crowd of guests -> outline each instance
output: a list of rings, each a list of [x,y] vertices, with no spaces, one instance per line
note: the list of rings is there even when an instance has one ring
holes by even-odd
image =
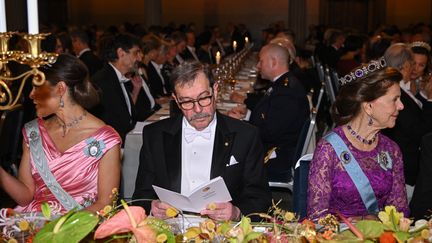
[[[110,202],[111,189],[119,187],[122,149],[127,134],[135,127],[136,122],[145,120],[169,101],[178,106],[180,113],[144,128],[134,199],[155,199],[150,203],[138,203],[155,216],[163,218],[170,205],[158,200],[152,184],[187,195],[201,184],[222,175],[232,198],[232,202],[218,202],[215,207],[203,209],[200,213],[216,220],[237,220],[243,215],[255,212],[265,212],[272,202],[268,181],[290,181],[300,134],[315,105],[321,84],[315,66],[317,62],[338,72],[340,85],[335,103],[323,107],[331,116],[336,127],[318,141],[310,166],[307,207],[309,217],[314,219],[328,213],[340,213],[353,218],[364,217],[375,218],[378,211],[391,204],[406,215],[422,218],[432,206],[432,202],[425,195],[432,191],[431,173],[432,89],[430,74],[431,28],[420,23],[406,32],[393,27],[384,27],[369,35],[346,30],[313,28],[304,45],[299,45],[293,32],[284,28],[280,22],[264,29],[256,67],[259,73],[254,91],[245,95],[232,91],[230,100],[242,104],[223,114],[215,110],[220,85],[212,77],[211,67],[216,64],[216,51],[225,57],[245,47],[245,37],[253,41],[245,26],[229,24],[227,38],[223,38],[219,27],[209,27],[198,35],[194,25],[175,27],[151,27],[146,31],[138,25],[125,24],[118,28],[111,27],[103,31],[96,28],[71,28],[66,32],[56,32],[42,43],[43,50],[60,54],[56,62],[43,68],[48,82],[39,87],[32,87],[29,96],[35,106],[36,119],[25,124],[23,150],[18,176],[14,177],[0,167],[0,185],[19,205],[16,209],[24,212],[39,211],[43,201],[55,201],[61,212],[77,207],[97,211]],[[20,48],[20,40],[16,40],[16,48]],[[411,212],[408,203],[411,198]]]

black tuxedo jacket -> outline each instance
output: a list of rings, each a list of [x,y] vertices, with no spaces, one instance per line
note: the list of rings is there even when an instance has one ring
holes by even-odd
[[[153,97],[157,98],[168,95],[164,93],[163,88],[168,92],[170,89],[168,82],[165,82],[165,87],[156,69],[151,62],[147,65],[147,70],[146,68],[148,79],[148,83],[153,96]]]
[[[423,219],[431,213],[432,207],[432,175],[432,132],[423,137],[421,145],[421,151],[419,167],[419,173],[417,178],[416,185],[414,191],[413,197],[410,203],[411,217],[415,217],[416,220]]]
[[[387,129],[383,132],[386,134],[399,145],[403,156],[405,177],[406,183],[411,185],[415,185],[418,169],[419,151],[421,139],[423,136],[432,130],[432,102],[427,102],[423,104],[422,110],[413,99],[401,88],[401,101],[404,105],[404,109],[400,111],[395,126],[391,129]]]
[[[138,95],[137,100],[135,104],[136,118],[137,121],[144,121],[153,114],[153,113],[161,108],[159,104],[155,103],[154,107],[151,107],[151,104],[150,99],[147,95],[143,87],[141,89]],[[147,80],[146,80],[144,75],[140,76],[149,87],[148,82]]]
[[[190,50],[186,47],[182,53],[181,52],[181,56],[185,61],[190,60],[198,61],[200,60],[196,60]],[[195,49],[195,54],[197,54],[196,51],[197,53],[197,49]]]
[[[287,72],[271,84],[271,92],[267,92],[256,105],[252,111],[250,122],[259,128],[261,137],[265,148],[267,150],[273,147],[277,147],[276,153],[277,157],[269,161],[268,166],[269,173],[290,171],[293,157],[298,138],[302,128],[310,112],[308,100],[303,86],[291,72]]]
[[[217,113],[217,121],[213,153],[211,169],[211,179],[219,176],[223,177],[232,198],[232,203],[240,209],[244,215],[254,212],[266,212],[271,202],[271,198],[263,162],[263,148],[259,138],[257,129],[246,123]],[[151,185],[156,185],[177,192],[181,192],[182,163],[181,159],[182,129],[182,116],[178,116],[160,121],[144,127],[143,132],[143,143],[140,155],[140,162],[133,199],[153,199],[157,197]],[[229,166],[231,155],[240,163]],[[145,207],[148,213],[150,209],[150,203],[136,203]]]
[[[136,123],[135,114],[135,107],[133,102],[129,95],[131,106],[132,115],[129,114],[126,101],[118,79],[114,69],[109,64],[105,64],[102,69],[95,73],[96,74],[92,77],[92,81],[100,91],[101,101],[99,105],[92,110],[92,113],[101,119],[107,124],[113,127],[118,132],[122,139],[124,145],[126,134],[133,129]]]
[[[102,61],[91,51],[90,50],[85,52],[79,57],[80,60],[84,62],[84,63],[87,67],[88,68],[90,77],[94,75],[97,71],[101,69],[103,65]]]
[[[201,62],[207,64],[215,64],[214,58],[213,57],[213,53],[212,55],[211,50],[206,50],[202,48],[198,48],[196,52],[197,55],[200,61]]]

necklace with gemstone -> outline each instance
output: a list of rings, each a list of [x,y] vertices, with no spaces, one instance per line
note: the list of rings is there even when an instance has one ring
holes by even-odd
[[[86,117],[87,113],[85,110],[82,115],[78,117],[73,118],[71,122],[66,123],[61,121],[57,116],[56,119],[56,120],[59,125],[62,129],[63,132],[62,137],[65,137],[66,133],[66,129],[75,126]]]
[[[374,143],[377,137],[377,135],[378,133],[375,134],[372,139],[368,139],[364,138],[357,133],[357,132],[353,130],[351,126],[348,123],[346,126],[348,130],[356,139],[365,144],[370,145]]]

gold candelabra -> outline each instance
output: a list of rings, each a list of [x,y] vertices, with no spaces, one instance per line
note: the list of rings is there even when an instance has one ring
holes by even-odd
[[[38,68],[43,65],[55,63],[58,55],[55,53],[50,53],[42,52],[40,46],[41,42],[49,33],[32,34],[12,32],[0,32],[0,111],[11,110],[21,105],[19,102],[25,84],[30,77],[33,77],[32,82],[34,86],[40,86],[44,84],[45,80],[45,75]],[[19,35],[28,42],[28,52],[9,50],[9,39],[15,35]],[[7,66],[9,61],[14,61],[28,66],[32,69],[14,77]],[[11,87],[14,82],[19,82],[18,90],[14,96]]]

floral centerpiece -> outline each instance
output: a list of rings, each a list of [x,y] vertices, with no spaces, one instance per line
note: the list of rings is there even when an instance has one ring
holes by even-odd
[[[148,242],[168,243],[181,242],[228,242],[232,243],[255,242],[364,242],[378,242],[382,243],[397,242],[432,242],[432,221],[421,220],[414,222],[410,219],[406,218],[392,206],[388,206],[378,214],[379,220],[362,220],[355,222],[350,221],[340,214],[334,215],[327,215],[315,222],[306,219],[301,221],[294,213],[280,209],[275,202],[267,213],[257,213],[245,216],[238,222],[223,221],[219,222],[209,219],[202,219],[200,223],[194,226],[179,229],[166,221],[147,216],[143,207],[130,206],[122,199],[120,205],[115,205],[117,194],[114,190],[113,204],[107,206],[96,214],[85,211],[77,211],[73,210],[62,216],[56,217],[51,205],[45,203],[42,207],[42,213],[21,215],[10,209],[0,209],[0,222],[1,232],[0,242],[41,242],[45,243],[56,242],[66,243],[81,242],[135,242],[139,243]],[[183,218],[183,213],[174,208],[170,208],[165,212],[169,218]],[[251,222],[250,217],[260,218],[261,222]]]

